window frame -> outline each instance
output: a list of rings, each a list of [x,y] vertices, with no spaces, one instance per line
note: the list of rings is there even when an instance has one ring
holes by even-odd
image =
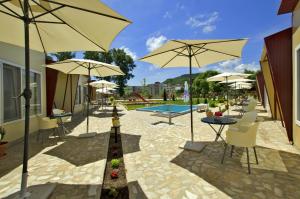
[[[300,69],[300,58],[299,59],[298,56],[299,53],[299,58],[300,56],[300,43],[295,49],[295,63],[295,68],[294,77],[295,81],[294,90],[295,96],[294,94],[295,106],[295,121],[296,125],[300,126],[300,118],[298,118],[298,98],[300,98],[300,93],[298,93],[298,89],[297,87],[299,83],[300,85],[300,77],[298,77],[298,73]]]
[[[23,79],[22,70],[25,70],[25,66],[20,65],[6,60],[0,58],[0,100],[0,124],[3,125],[12,124],[16,122],[23,121],[24,121],[24,112],[21,106],[21,117],[22,118],[7,122],[4,122],[4,108],[3,110],[4,105],[3,86],[2,81],[3,83],[3,65],[6,64],[15,67],[20,68],[20,70],[21,76],[20,74],[21,80],[21,89],[23,86]],[[43,102],[44,98],[43,93],[43,87],[44,85],[43,80],[44,78],[43,73],[42,71],[38,71],[34,69],[30,68],[30,72],[36,73],[40,75],[40,79],[41,85],[40,84],[41,102],[41,114],[31,115],[30,118],[34,118],[34,117],[43,115]]]

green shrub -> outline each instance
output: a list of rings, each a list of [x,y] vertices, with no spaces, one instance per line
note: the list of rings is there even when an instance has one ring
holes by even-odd
[[[118,168],[120,164],[120,160],[118,159],[112,159],[111,161],[111,165],[113,169],[114,169]]]
[[[196,100],[196,104],[200,104],[200,99],[198,97]]]
[[[205,105],[206,104],[208,103],[208,99],[206,97],[204,100]]]
[[[221,97],[218,101],[220,102],[218,103],[224,103],[224,99],[222,98]]]
[[[213,107],[212,108],[216,107],[216,102],[214,101],[210,101],[209,103],[209,107]]]

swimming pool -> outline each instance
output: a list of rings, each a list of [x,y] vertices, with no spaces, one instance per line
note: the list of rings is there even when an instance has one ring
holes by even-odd
[[[161,106],[156,106],[141,108],[135,110],[142,111],[156,112],[163,113],[173,113],[182,114],[190,112],[190,106],[188,105],[159,105]],[[193,110],[195,110],[198,108],[195,106],[193,106]]]

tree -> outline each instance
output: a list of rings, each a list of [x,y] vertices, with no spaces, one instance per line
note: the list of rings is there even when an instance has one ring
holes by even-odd
[[[164,88],[163,95],[163,100],[166,101],[167,101],[167,94],[165,89]]]
[[[55,57],[56,57],[57,61],[62,61],[67,59],[71,59],[75,57],[76,53],[74,52],[57,52],[59,53],[55,53],[51,54]]]
[[[112,64],[119,66],[121,70],[126,74],[122,76],[106,77],[104,79],[109,81],[113,81],[117,84],[119,85],[118,91],[120,96],[123,96],[125,92],[124,89],[128,81],[129,80],[135,76],[131,73],[136,66],[134,62],[132,57],[129,55],[127,55],[123,49],[118,49],[114,48],[107,52],[92,52],[88,51],[84,52],[84,58],[107,63]]]

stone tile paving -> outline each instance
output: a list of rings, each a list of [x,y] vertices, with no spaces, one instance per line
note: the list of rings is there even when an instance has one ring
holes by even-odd
[[[245,155],[243,149],[236,149],[233,158],[230,158],[227,154],[224,165],[220,164],[221,159],[224,149],[221,142],[213,142],[215,135],[211,128],[206,124],[200,123],[200,118],[205,116],[205,113],[195,113],[194,121],[195,129],[195,140],[209,143],[207,147],[200,153],[182,150],[178,146],[185,141],[190,139],[189,114],[184,115],[173,119],[174,125],[169,126],[168,124],[162,123],[155,125],[150,124],[166,118],[153,117],[150,112],[129,111],[121,120],[122,127],[121,132],[128,134],[122,137],[124,151],[134,148],[139,149],[124,155],[131,198],[140,198],[141,193],[150,199],[165,199],[230,198],[300,198],[300,191],[299,187],[300,181],[300,150],[290,145],[289,144],[283,129],[278,121],[271,121],[266,117],[266,113],[259,113],[259,131],[257,136],[259,165],[251,164],[252,170],[252,174],[248,176]],[[139,144],[128,135],[140,136],[139,146],[131,146]],[[250,152],[251,162],[255,163],[254,155],[251,149]]]
[[[73,131],[62,140],[55,138],[51,138],[43,144],[37,143],[31,135],[30,144],[30,149],[31,157],[29,161],[29,171],[28,186],[49,183],[56,183],[56,187],[53,194],[50,198],[94,198],[100,195],[102,181],[105,167],[108,144],[109,134],[107,133],[110,129],[111,121],[110,113],[105,114],[97,112],[93,112],[96,113],[90,117],[90,130],[98,132],[97,136],[92,138],[78,139],[77,136],[86,131],[86,122],[82,116],[78,115],[73,118],[74,122],[69,127]],[[5,159],[0,160],[0,198],[6,197],[19,190],[20,186],[22,154],[23,146],[21,142],[9,148],[8,154]]]

